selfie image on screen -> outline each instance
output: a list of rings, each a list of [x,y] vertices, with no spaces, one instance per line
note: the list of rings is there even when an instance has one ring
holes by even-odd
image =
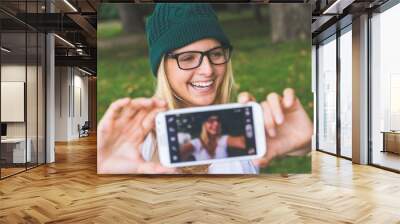
[[[166,116],[168,135],[168,139],[172,163],[194,161],[199,161],[213,159],[219,159],[256,154],[254,127],[252,116],[252,111],[251,107],[245,107],[243,108],[229,109],[218,111],[201,112]]]

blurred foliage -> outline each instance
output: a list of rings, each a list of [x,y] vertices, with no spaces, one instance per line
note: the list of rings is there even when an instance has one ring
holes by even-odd
[[[313,109],[313,96],[311,90],[311,41],[290,41],[278,44],[272,44],[270,40],[270,27],[267,22],[261,24],[255,21],[253,14],[251,10],[243,10],[239,13],[220,12],[218,16],[223,27],[234,47],[232,59],[237,91],[234,97],[236,98],[237,92],[248,91],[254,95],[258,101],[263,100],[268,93],[273,92],[281,93],[286,86],[294,88],[305,109],[312,119]],[[121,97],[152,97],[156,80],[151,72],[149,63],[147,43],[144,34],[127,35],[122,32],[121,24],[117,21],[110,21],[98,23],[98,39],[99,43],[98,52],[98,119],[100,119],[111,102]],[[274,160],[268,168],[262,170],[262,172],[273,173],[307,173],[311,171],[311,156],[281,158]],[[262,11],[263,15],[267,15],[268,11]]]
[[[97,38],[102,39],[111,39],[115,37],[120,36],[123,32],[122,24],[118,21],[110,21],[106,23],[101,23],[98,27],[97,34]]]
[[[115,20],[119,19],[118,8],[117,10],[116,4],[107,3],[103,3],[101,4],[100,4],[98,12],[98,18],[99,22],[102,22],[108,20]]]
[[[212,4],[213,9],[220,14],[225,12],[229,15],[231,15],[235,16],[235,14],[244,12],[245,13],[253,13],[250,9],[254,6],[253,5],[247,4]],[[101,3],[99,7],[98,14],[98,19],[101,23],[102,22],[109,20],[118,20],[120,19],[117,5],[116,3]],[[144,4],[140,5],[136,6],[144,9],[149,7],[153,8],[151,4]],[[260,5],[256,6],[259,7],[266,12],[265,7],[264,7]],[[233,14],[230,12],[234,11],[235,13]]]

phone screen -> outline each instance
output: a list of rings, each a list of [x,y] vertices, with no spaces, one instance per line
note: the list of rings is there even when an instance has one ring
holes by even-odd
[[[220,159],[257,154],[256,147],[255,132],[252,107],[245,107],[212,111],[166,115],[166,121],[171,163],[208,160],[213,159]]]

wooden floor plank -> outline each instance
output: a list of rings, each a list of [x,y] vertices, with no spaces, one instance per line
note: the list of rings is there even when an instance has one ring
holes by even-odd
[[[400,175],[372,167],[352,164],[350,161],[338,158],[319,152],[313,152],[312,165],[313,174],[291,175],[284,177],[277,175],[255,176],[227,176],[209,177],[205,176],[121,175],[108,175],[100,176],[96,174],[96,137],[88,137],[66,144],[56,144],[56,163],[42,166],[0,181],[0,223],[173,223],[400,223]]]

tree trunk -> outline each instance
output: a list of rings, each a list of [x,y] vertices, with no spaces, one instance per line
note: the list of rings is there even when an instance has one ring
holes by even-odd
[[[305,4],[271,4],[270,7],[271,34],[271,41],[274,43],[281,42],[298,39],[304,40],[310,36],[311,11],[309,5]]]
[[[260,24],[263,22],[263,16],[262,18],[261,8],[260,8],[261,6],[257,4],[254,4],[253,7],[254,16],[257,22]]]
[[[122,23],[123,29],[125,33],[143,33],[145,29],[144,30],[145,26],[144,16],[142,12],[140,11],[140,7],[134,4],[118,4],[118,9],[120,18]]]

